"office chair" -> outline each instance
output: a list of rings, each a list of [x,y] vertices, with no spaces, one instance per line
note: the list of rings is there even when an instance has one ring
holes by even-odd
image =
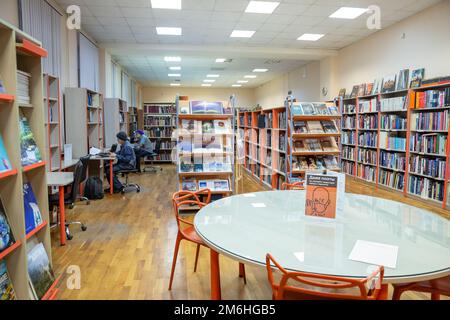
[[[129,183],[129,174],[134,173],[138,173],[139,171],[137,168],[136,164],[133,169],[126,169],[118,171],[118,174],[121,174],[123,178],[124,176],[125,178],[125,182],[121,191],[122,194],[126,194],[124,193],[135,190],[138,193],[140,193],[141,189],[139,185],[137,185],[139,184]]]
[[[74,180],[71,186],[69,193],[64,193],[64,203],[71,209],[73,208],[77,199],[79,199],[79,195],[81,179],[83,174],[83,165],[80,160],[75,167],[74,176]],[[86,225],[81,222],[76,221],[72,222],[66,221],[65,225],[67,238],[67,239],[72,241],[73,237],[70,232],[69,225],[80,225],[83,232],[87,230]],[[49,203],[51,212],[55,208],[59,208],[59,193],[57,193],[49,196]]]
[[[150,166],[144,167],[142,170],[142,172],[151,172],[155,173],[158,171],[162,171],[163,169],[162,167],[158,166],[154,166],[154,162],[156,157],[160,154],[161,146],[161,140],[157,140],[155,144],[155,149],[154,149],[152,154],[148,156],[147,157],[147,158],[150,162]],[[145,160],[144,158],[144,162],[145,164]]]
[[[89,160],[91,156],[89,155],[86,156],[81,158],[80,159],[80,163],[81,161],[83,167],[82,168],[81,182],[79,183],[81,184],[85,183],[88,177],[87,173],[88,169]],[[77,200],[82,201],[86,201],[86,205],[88,205],[90,204],[90,200],[86,197],[81,195],[81,192],[78,196]],[[73,207],[68,207],[71,209],[74,207],[72,206]]]

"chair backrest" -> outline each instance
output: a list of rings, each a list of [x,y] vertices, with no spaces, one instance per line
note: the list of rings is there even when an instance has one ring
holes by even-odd
[[[172,199],[173,208],[174,212],[177,222],[179,228],[181,227],[180,222],[183,222],[179,215],[179,210],[181,206],[186,205],[197,205],[201,208],[205,206],[210,203],[211,199],[211,190],[207,189],[203,189],[195,192],[187,191],[180,191],[173,194]],[[206,199],[202,201],[199,199],[202,197],[206,197]]]
[[[80,161],[75,165],[74,176],[74,180],[72,184],[71,189],[70,200],[74,203],[75,203],[80,193],[80,185],[82,181],[81,179],[83,174],[83,165],[81,161]]]
[[[370,275],[364,279],[357,279],[296,272],[289,272],[282,267],[269,253],[266,257],[266,265],[269,282],[272,288],[274,300],[282,300],[292,298],[308,300],[324,299],[339,300],[376,300],[381,298],[382,284],[384,276],[384,267],[380,266]],[[272,264],[283,274],[279,284],[275,284],[273,275]],[[290,280],[304,286],[303,287],[287,285]]]
[[[82,168],[81,182],[79,183],[83,183],[87,180],[87,176],[88,166],[91,155],[88,155],[80,158],[80,162],[81,162],[83,167]]]
[[[303,181],[299,181],[301,182],[289,183],[283,183],[282,186],[281,190],[305,190],[304,183]]]

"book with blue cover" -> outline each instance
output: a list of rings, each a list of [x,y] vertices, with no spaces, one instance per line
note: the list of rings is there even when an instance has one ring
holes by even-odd
[[[12,167],[7,154],[2,137],[1,133],[0,135],[0,173],[11,170],[12,168]]]
[[[293,104],[291,108],[292,112],[292,114],[293,116],[302,115],[304,114],[301,104]]]
[[[1,199],[0,200],[0,253],[7,249],[8,248],[15,243],[15,239],[14,237],[6,215],[6,212],[3,206]]]
[[[43,222],[41,213],[34,193],[31,184],[28,182],[23,185],[24,204],[25,212],[25,220],[26,234],[30,233],[33,230],[37,227]]]
[[[42,158],[40,151],[35,141],[33,133],[29,125],[28,121],[26,117],[21,116],[19,123],[20,125],[20,134],[21,156],[21,160],[22,166],[26,166],[41,162]]]
[[[7,269],[6,263],[4,260],[0,260],[0,301],[10,300],[14,300],[16,299],[14,290],[8,274]]]
[[[190,106],[192,114],[219,114],[217,115],[223,114],[223,103],[221,102],[216,102],[196,101],[190,101]]]

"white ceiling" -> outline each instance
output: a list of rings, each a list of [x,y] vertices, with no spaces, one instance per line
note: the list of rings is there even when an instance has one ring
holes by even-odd
[[[168,77],[168,73],[179,73],[168,71],[168,65],[180,65],[182,69],[180,79],[183,86],[200,86],[207,74],[216,73],[221,75],[213,87],[228,87],[256,68],[267,68],[271,71],[264,74],[259,74],[257,79],[252,79],[243,87],[254,87],[264,83],[287,71],[328,55],[336,54],[336,51],[366,37],[376,31],[366,28],[367,13],[354,20],[332,19],[328,16],[343,6],[366,8],[370,5],[378,5],[381,9],[383,29],[412,15],[441,0],[270,0],[281,2],[273,14],[253,14],[244,12],[250,0],[182,0],[182,10],[151,9],[150,0],[55,0],[62,6],[77,4],[82,8],[82,28],[98,42],[112,53],[114,58],[142,83],[150,85],[168,86],[174,80]],[[155,26],[166,27],[183,27],[183,36],[162,36],[156,34]],[[234,29],[257,31],[251,39],[230,38],[229,36]],[[296,41],[303,33],[321,33],[326,35],[317,42]],[[180,64],[164,62],[163,56],[180,55],[183,60]],[[233,59],[232,63],[218,64],[214,60],[220,57]],[[270,59],[282,62],[269,65],[264,63]],[[224,71],[210,71],[214,67],[225,67]]]

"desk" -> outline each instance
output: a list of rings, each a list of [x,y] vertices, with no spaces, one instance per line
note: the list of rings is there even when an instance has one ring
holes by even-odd
[[[355,278],[365,278],[368,274],[368,264],[347,259],[357,240],[365,240],[399,246],[397,265],[396,269],[385,268],[384,285],[391,283],[404,283],[441,278],[450,275],[450,221],[424,210],[400,203],[362,195],[346,194],[344,216],[339,220],[328,220],[304,216],[305,200],[305,191],[276,191],[234,196],[219,200],[201,209],[197,214],[194,221],[195,228],[199,235],[211,249],[211,299],[220,299],[220,273],[218,261],[218,252],[241,262],[264,266],[266,254],[271,253],[287,270]]]
[[[73,159],[67,162],[67,163],[64,161],[62,161],[62,168],[60,169],[65,170],[67,169],[75,166],[79,161],[79,159]]]
[[[59,189],[59,197],[60,219],[60,243],[63,247],[66,243],[65,220],[65,210],[64,187],[69,185],[73,183],[74,179],[73,173],[57,172],[47,172],[47,186],[57,186]]]
[[[110,188],[110,194],[112,195],[114,190],[113,185],[113,177],[114,177],[113,172],[113,168],[114,160],[117,158],[114,156],[106,157],[94,156],[93,156],[88,160],[93,161],[110,161],[110,182],[109,180]]]

